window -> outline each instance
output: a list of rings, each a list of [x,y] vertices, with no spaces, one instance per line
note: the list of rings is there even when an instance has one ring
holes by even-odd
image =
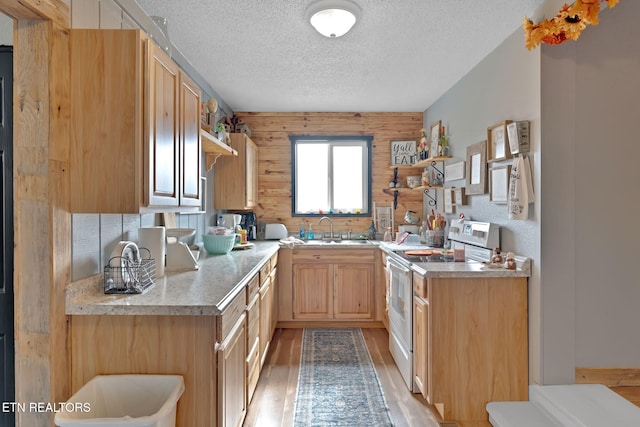
[[[323,215],[346,216],[353,215],[370,216],[371,186],[371,147],[372,137],[344,137],[320,137],[300,136],[291,138],[293,199],[292,208],[293,216]]]

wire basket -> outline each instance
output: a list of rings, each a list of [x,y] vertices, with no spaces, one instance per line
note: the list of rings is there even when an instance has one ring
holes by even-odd
[[[150,257],[150,251],[146,248],[139,248],[146,250],[149,254],[149,258],[142,259],[137,261],[128,258],[118,257],[112,257],[104,268],[104,294],[139,294],[143,292],[154,284],[156,267],[155,259]]]

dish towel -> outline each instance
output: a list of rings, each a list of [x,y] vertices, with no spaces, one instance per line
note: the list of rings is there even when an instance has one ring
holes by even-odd
[[[535,200],[533,189],[530,163],[528,158],[523,155],[514,158],[511,170],[510,177],[508,199],[508,215],[510,220],[524,220],[528,219],[529,209],[528,205]]]
[[[278,240],[281,246],[286,246],[292,248],[297,244],[304,244],[304,241],[301,240],[292,236],[289,236],[289,237]]]

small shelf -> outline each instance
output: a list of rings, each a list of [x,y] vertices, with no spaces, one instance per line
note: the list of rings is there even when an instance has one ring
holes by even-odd
[[[440,185],[438,186],[419,186],[414,188],[414,190],[434,189],[444,188],[444,186]]]
[[[418,168],[418,167],[422,168],[430,166],[432,163],[437,162],[442,162],[447,160],[453,158],[453,156],[438,156],[440,157],[435,157],[429,158],[422,160],[419,161],[414,164],[413,167]]]
[[[201,129],[200,131],[202,150],[206,155],[206,170],[209,171],[215,163],[219,156],[223,155],[232,156],[237,156],[238,152],[229,146],[223,143],[205,130]]]

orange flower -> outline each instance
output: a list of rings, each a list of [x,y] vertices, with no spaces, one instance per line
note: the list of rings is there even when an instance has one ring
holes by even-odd
[[[587,25],[597,25],[599,21],[598,16],[600,9],[600,3],[606,1],[604,0],[576,0],[574,4],[570,6],[565,4],[558,14],[551,21],[545,20],[535,25],[530,19],[525,17],[523,21],[523,27],[525,34],[525,45],[527,49],[531,50],[541,43],[554,44],[559,44],[569,39],[577,40]],[[607,4],[608,8],[613,8],[620,0],[606,0]]]

